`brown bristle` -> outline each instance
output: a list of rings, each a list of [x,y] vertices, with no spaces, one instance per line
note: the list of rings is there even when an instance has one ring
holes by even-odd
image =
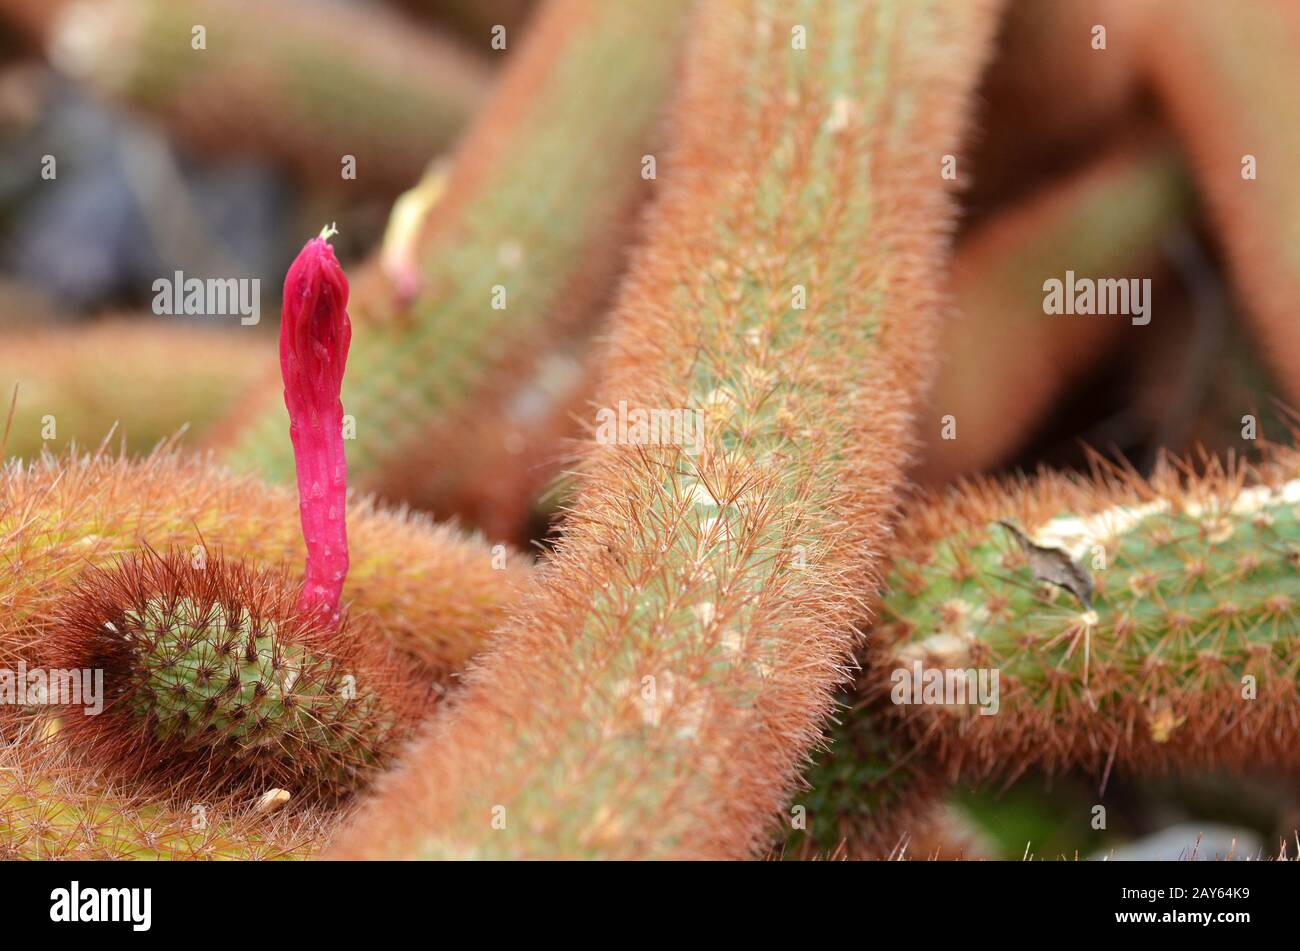
[[[159,788],[257,791],[278,787],[309,798],[345,796],[364,781],[410,731],[429,702],[430,688],[418,681],[412,664],[387,645],[356,639],[345,623],[335,627],[294,610],[297,588],[284,574],[254,570],[241,562],[209,557],[199,568],[185,552],[160,555],[149,550],[119,559],[111,568],[88,568],[55,611],[54,634],[48,649],[51,667],[102,676],[102,712],[90,713],[85,704],[64,707],[61,739],[92,762],[108,764],[119,774]]]

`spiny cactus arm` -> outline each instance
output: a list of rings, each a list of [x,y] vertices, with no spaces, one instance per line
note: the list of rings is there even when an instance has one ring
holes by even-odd
[[[1288,91],[1300,84],[1300,8],[1286,0],[1259,0],[1245,4],[1179,3],[1168,0],[1146,0],[1132,7],[1144,20],[1143,58],[1153,84],[1187,150],[1198,186],[1218,227],[1242,297],[1248,302],[1255,329],[1290,401],[1300,400],[1300,340],[1294,332],[1294,305],[1300,297],[1300,191],[1293,180],[1294,157],[1300,153],[1300,129]]]
[[[415,181],[430,158],[449,145],[481,103],[489,86],[490,65],[429,30],[414,30],[404,19],[380,8],[361,9],[285,0],[270,5],[252,0],[103,0],[69,5],[51,27],[50,54],[55,64],[100,91],[158,115],[173,132],[203,151],[263,150],[315,182],[389,194]],[[343,159],[355,156],[356,178],[343,178]]]
[[[332,618],[294,604],[297,587],[283,573],[257,570],[240,561],[216,558],[196,566],[186,550],[162,555],[148,551],[116,560],[109,568],[87,568],[57,606],[48,655],[51,670],[102,670],[102,708],[85,716],[84,697],[56,700],[64,706],[60,739],[83,752],[89,762],[107,764],[142,786],[171,792],[241,790],[251,795],[276,787],[310,799],[338,800],[363,786],[429,707],[431,684],[416,677],[389,643],[358,638]]]
[[[338,820],[333,809],[294,806],[273,811],[259,806],[260,797],[204,796],[193,800],[152,798],[117,781],[61,744],[39,739],[33,734],[48,731],[47,720],[31,720],[0,744],[0,859],[31,859],[152,860],[161,859],[303,859],[316,852]]]
[[[31,458],[45,448],[60,452],[73,443],[94,446],[111,433],[124,441],[129,452],[144,453],[185,426],[188,440],[203,435],[224,413],[232,396],[272,371],[275,356],[258,337],[126,319],[66,327],[8,331],[0,355],[0,390],[5,414],[17,383],[18,395],[5,456]]]
[[[1113,768],[1149,770],[1189,766],[1237,768],[1262,761],[1281,767],[1298,763],[1297,649],[1300,644],[1300,575],[1298,571],[1300,458],[1280,448],[1258,467],[1213,464],[1199,477],[1166,465],[1150,483],[1121,473],[1090,481],[1045,473],[1029,483],[1009,487],[978,482],[912,511],[906,521],[868,653],[870,694],[888,698],[907,672],[975,669],[998,674],[996,713],[982,716],[973,705],[907,705],[900,722],[953,777],[1079,766],[1102,778]],[[1024,547],[1002,519],[1042,548]]]
[[[943,153],[957,146],[970,93],[991,31],[995,5],[977,3],[712,1],[698,8],[685,84],[676,105],[676,142],[667,182],[616,312],[602,405],[697,412],[703,417],[697,445],[620,444],[612,431],[593,448],[562,544],[495,649],[477,666],[456,706],[439,719],[335,845],[336,856],[516,856],[688,857],[750,855],[768,844],[774,813],[793,791],[799,765],[818,735],[846,663],[905,462],[911,410],[925,380],[950,208],[939,171]],[[807,308],[791,297],[797,283],[806,287]]]
[[[390,497],[425,503],[440,516],[448,514],[442,501],[487,469],[516,470],[510,445],[496,445],[492,458],[476,459],[474,467],[450,465],[466,434],[500,428],[491,417],[514,382],[531,374],[554,343],[588,331],[623,260],[622,252],[635,208],[655,185],[641,177],[652,131],[672,78],[685,0],[607,3],[596,0],[558,0],[540,13],[521,49],[513,53],[496,94],[461,146],[443,196],[433,204],[406,257],[417,264],[415,299],[406,300],[405,278],[359,281],[351,310],[357,328],[342,401],[356,421],[356,438],[347,449],[355,484]],[[282,435],[286,419],[271,385],[235,412],[219,443],[230,462],[287,481],[293,461]],[[454,484],[442,485],[443,471],[451,472]]]
[[[255,566],[300,569],[305,557],[293,488],[269,487],[254,477],[236,475],[208,460],[163,448],[140,460],[129,460],[104,453],[56,458],[48,455],[26,466],[13,461],[0,470],[0,661],[33,656],[48,634],[52,610],[81,570],[149,545],[159,551],[183,545],[194,559],[240,558]],[[353,630],[364,637],[388,639],[423,663],[432,677],[447,678],[481,649],[489,633],[503,617],[508,597],[527,571],[526,557],[405,513],[381,510],[365,497],[350,504],[351,566],[343,596]]]
[[[961,243],[952,268],[953,289],[960,314],[944,324],[941,336],[944,355],[923,428],[928,444],[922,479],[936,483],[1002,462],[1052,407],[1053,401],[1126,334],[1141,333],[1128,318],[1045,314],[1043,282],[1053,277],[1064,282],[1067,270],[1089,279],[1147,277],[1159,269],[1162,240],[1191,215],[1191,195],[1177,156],[1162,143],[1148,142],[1111,151],[1070,178],[1046,188],[987,222]],[[946,438],[944,417],[952,415],[956,439]]]

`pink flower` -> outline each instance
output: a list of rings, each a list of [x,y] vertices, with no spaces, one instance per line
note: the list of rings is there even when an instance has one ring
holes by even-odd
[[[341,590],[349,565],[346,526],[347,465],[343,446],[341,388],[351,336],[350,322],[346,308],[350,286],[327,239],[337,232],[328,226],[319,237],[308,242],[290,267],[285,280],[280,338],[280,361],[295,457],[302,527],[307,548],[306,578],[298,606],[301,611],[326,613],[333,622],[338,620]]]

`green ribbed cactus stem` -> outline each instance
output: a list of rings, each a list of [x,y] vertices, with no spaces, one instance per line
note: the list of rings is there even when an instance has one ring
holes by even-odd
[[[203,152],[263,151],[317,184],[391,194],[415,182],[427,162],[451,143],[486,96],[491,65],[431,31],[414,30],[402,18],[377,7],[361,9],[288,0],[267,4],[249,0],[102,0],[94,4],[71,4],[52,26],[49,40],[52,62],[101,92],[141,108],[161,118],[172,132]],[[344,156],[355,158],[356,175],[344,177]]]
[[[960,703],[956,693],[930,695],[946,701],[909,704],[903,712],[906,729],[953,777],[1078,767],[1104,778],[1113,769],[1145,771],[1176,767],[1300,766],[1300,682],[1300,462],[1291,450],[1273,449],[1259,466],[1210,464],[1200,476],[1166,464],[1150,482],[1118,474],[1095,480],[1047,474],[1024,486],[969,483],[961,491],[917,507],[905,522],[869,652],[870,696],[908,700],[908,694],[894,694],[910,672],[996,675],[993,702]]]
[[[518,427],[497,417],[511,410],[506,396],[519,380],[535,375],[547,352],[589,332],[623,263],[623,247],[635,222],[635,210],[656,186],[654,178],[643,178],[655,126],[673,76],[687,0],[610,2],[559,0],[541,12],[510,60],[497,91],[459,150],[444,192],[427,210],[399,257],[414,271],[362,277],[350,305],[355,329],[342,402],[356,422],[356,437],[348,446],[349,473],[356,485],[448,514],[446,501],[489,472],[502,479],[520,468],[509,437]],[[217,442],[229,462],[286,482],[293,474],[285,411],[277,388],[268,384],[237,409]],[[489,457],[457,460],[469,434],[492,430],[503,434]]]
[[[803,780],[808,788],[798,793],[782,817],[786,834],[780,845],[781,856],[791,859],[817,858],[884,859],[898,853],[939,802],[948,785],[935,766],[900,727],[896,710],[878,702],[867,704],[850,697],[852,705],[836,714],[836,721],[827,733],[825,750],[817,750]]]
[[[356,703],[344,693],[350,673],[294,644],[281,641],[272,622],[255,624],[247,613],[229,613],[221,603],[204,606],[187,597],[172,603],[154,597],[141,610],[124,613],[121,635],[129,643],[140,686],[124,695],[126,705],[136,717],[148,720],[157,739],[189,745],[204,742],[213,734],[243,743],[321,746],[327,758],[348,756],[352,739],[361,736],[375,711],[375,697],[368,696]],[[364,760],[373,759],[363,748],[359,753]]]
[[[282,789],[311,798],[342,796],[359,787],[410,730],[430,697],[388,649],[368,650],[349,633],[293,610],[294,589],[278,576],[253,571],[241,563],[215,560],[196,567],[186,555],[145,553],[123,559],[109,569],[91,568],[81,576],[56,613],[58,624],[50,654],[54,669],[103,671],[103,708],[91,717],[73,705],[66,708],[62,736],[75,747],[85,747],[89,761],[114,763],[131,777],[172,789]]]

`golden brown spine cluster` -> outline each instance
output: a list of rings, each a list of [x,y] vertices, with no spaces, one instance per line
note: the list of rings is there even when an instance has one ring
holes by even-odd
[[[55,631],[47,652],[51,669],[88,672],[102,680],[102,694],[90,708],[85,697],[50,697],[63,710],[62,740],[84,747],[89,761],[110,764],[134,781],[169,790],[223,791],[230,788],[256,793],[278,788],[311,798],[342,798],[359,788],[412,729],[429,704],[431,687],[387,642],[358,639],[347,629],[294,606],[298,587],[280,573],[254,570],[241,561],[193,559],[187,551],[145,551],[84,572],[55,612]]]

